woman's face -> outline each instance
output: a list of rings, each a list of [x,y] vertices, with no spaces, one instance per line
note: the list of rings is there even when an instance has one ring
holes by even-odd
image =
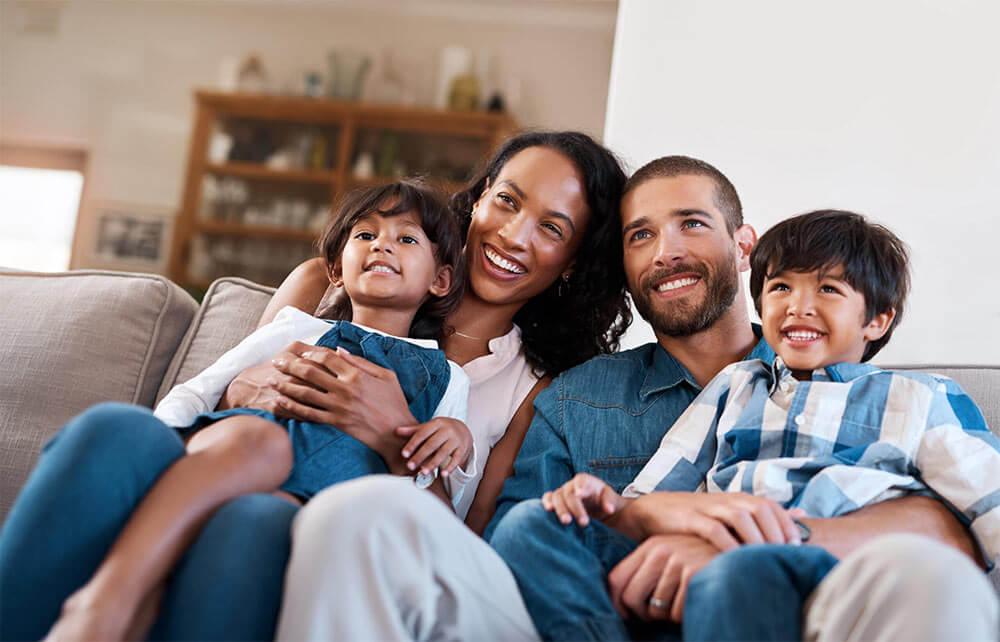
[[[543,291],[570,269],[590,218],[581,173],[567,157],[547,147],[529,147],[512,156],[476,202],[467,237],[465,252],[469,276],[470,294],[495,305],[522,304]]]

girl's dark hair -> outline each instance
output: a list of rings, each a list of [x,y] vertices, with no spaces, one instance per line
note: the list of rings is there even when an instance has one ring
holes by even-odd
[[[442,340],[445,318],[458,304],[464,292],[465,270],[462,256],[463,240],[458,221],[451,213],[437,193],[419,181],[410,179],[350,192],[340,202],[316,244],[330,269],[340,257],[354,225],[363,218],[375,212],[383,216],[394,216],[413,211],[419,218],[421,226],[433,246],[435,258],[440,266],[452,266],[452,288],[445,296],[428,298],[417,311],[410,328],[409,337]],[[340,293],[318,314],[324,318],[350,321],[352,316],[351,301],[342,288]]]
[[[617,351],[619,339],[632,320],[626,297],[626,285],[623,262],[619,205],[626,177],[616,157],[586,134],[568,131],[555,132],[538,131],[519,134],[506,140],[467,187],[453,196],[450,204],[452,211],[460,220],[463,236],[467,235],[473,206],[487,187],[495,182],[503,166],[517,153],[531,147],[545,147],[560,153],[573,162],[581,174],[590,217],[583,240],[576,253],[574,267],[567,283],[559,278],[547,289],[527,302],[515,315],[514,320],[521,329],[525,357],[537,375],[553,376],[598,354]],[[562,297],[557,293],[562,282]]]
[[[902,318],[904,305],[910,284],[907,249],[904,243],[887,228],[870,222],[862,215],[842,210],[818,210],[787,219],[775,225],[762,235],[751,253],[750,291],[757,313],[761,313],[761,299],[764,280],[784,271],[823,272],[842,265],[844,281],[863,295],[866,307],[865,325],[880,313],[895,311],[895,317],[882,337],[867,344],[861,362],[867,362],[886,344]]]

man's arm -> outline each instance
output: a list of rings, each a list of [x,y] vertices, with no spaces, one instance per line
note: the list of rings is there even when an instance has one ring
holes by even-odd
[[[841,517],[821,519],[807,518],[801,520],[811,529],[812,533],[809,543],[823,548],[838,558],[842,558],[857,548],[874,538],[889,533],[909,533],[927,536],[953,547],[969,556],[973,561],[986,568],[978,547],[968,530],[943,503],[930,497],[913,495],[875,504]]]
[[[571,478],[575,474],[561,421],[561,394],[564,379],[560,377],[538,395],[534,402],[535,414],[514,463],[514,474],[507,479],[497,500],[496,510],[484,533],[484,539],[489,540],[496,526],[507,512],[520,501],[539,498],[545,491],[557,488]]]

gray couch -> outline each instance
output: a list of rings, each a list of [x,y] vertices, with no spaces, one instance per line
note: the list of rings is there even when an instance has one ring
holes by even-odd
[[[274,290],[239,278],[224,278],[213,283],[200,306],[181,288],[161,276],[102,271],[79,271],[64,273],[31,273],[0,269],[0,492],[0,520],[5,516],[38,457],[40,448],[65,421],[94,403],[111,399],[153,406],[175,383],[190,378],[252,331]],[[932,364],[919,367],[955,378],[978,403],[994,433],[1000,434],[1000,366],[978,367]],[[1000,571],[993,572],[993,581],[1000,589]]]

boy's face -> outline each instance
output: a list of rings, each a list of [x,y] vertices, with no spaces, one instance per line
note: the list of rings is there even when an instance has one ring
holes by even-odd
[[[865,323],[866,305],[864,295],[843,281],[843,267],[838,265],[823,273],[816,271],[784,271],[764,280],[761,296],[761,314],[764,338],[798,379],[810,380],[813,370],[837,363],[848,362],[859,363],[868,342],[880,338],[887,330],[895,313],[889,312],[876,315],[870,322]]]
[[[429,295],[442,296],[450,290],[451,268],[438,266],[433,245],[427,237],[416,214],[411,211],[401,214],[385,217],[377,213],[373,213],[359,220],[352,228],[339,260],[332,270],[331,278],[334,282],[341,281],[355,308],[372,307],[416,310]]]

